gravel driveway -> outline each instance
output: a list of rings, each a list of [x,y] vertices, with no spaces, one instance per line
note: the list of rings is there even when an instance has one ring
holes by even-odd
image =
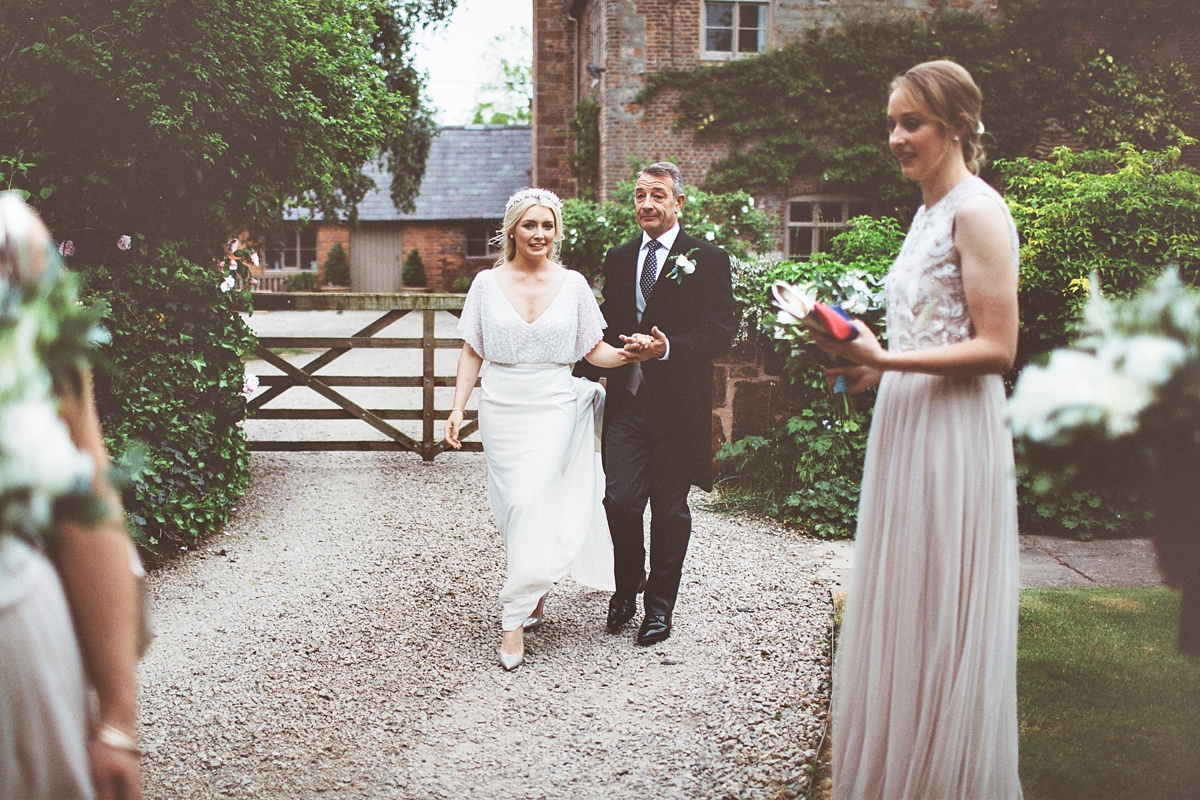
[[[672,638],[654,648],[635,647],[633,623],[617,636],[602,628],[607,596],[566,580],[550,596],[545,627],[526,638],[526,664],[507,674],[496,664],[503,555],[486,503],[483,455],[449,453],[429,465],[406,453],[259,453],[252,458],[252,487],[225,531],[150,575],[158,635],[142,665],[141,727],[147,797],[627,798],[794,797],[803,791],[824,723],[828,694],[829,585],[839,550],[769,523],[707,511],[702,493],[693,494],[694,531]]]

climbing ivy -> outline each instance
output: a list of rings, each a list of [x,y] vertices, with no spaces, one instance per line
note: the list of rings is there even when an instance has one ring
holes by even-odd
[[[1060,119],[1093,146],[1110,146],[1118,140],[1156,149],[1174,144],[1197,115],[1196,89],[1183,64],[1148,64],[1138,60],[1136,43],[1153,46],[1173,25],[1200,18],[1196,3],[1172,0],[1149,7],[1110,0],[1076,0],[1053,4],[1032,1],[1007,3],[1000,24],[970,12],[947,12],[927,21],[916,18],[854,21],[828,31],[811,31],[805,38],[752,59],[687,70],[670,69],[649,76],[642,100],[649,103],[667,87],[679,90],[677,127],[695,129],[701,139],[729,141],[731,154],[713,165],[705,187],[714,191],[745,190],[753,192],[786,184],[801,175],[820,175],[824,191],[862,193],[879,199],[883,212],[906,218],[920,201],[917,186],[903,178],[887,146],[884,124],[888,84],[897,73],[918,62],[941,58],[956,60],[972,72],[985,94],[986,145],[992,158],[1014,158],[1033,141],[1047,117]],[[1072,32],[1099,19],[1114,44],[1103,47],[1070,46]]]

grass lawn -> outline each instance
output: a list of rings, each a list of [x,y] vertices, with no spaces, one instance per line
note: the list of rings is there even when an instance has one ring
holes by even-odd
[[[1020,734],[1020,775],[1027,800],[1200,799],[1200,659],[1179,656],[1174,648],[1179,604],[1177,593],[1163,589],[1058,589],[1021,592],[1018,667],[1018,707]]]

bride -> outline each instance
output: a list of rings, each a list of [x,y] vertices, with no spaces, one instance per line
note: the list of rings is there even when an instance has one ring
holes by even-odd
[[[561,202],[551,191],[534,188],[520,191],[508,200],[501,235],[505,258],[476,277],[466,298],[458,329],[464,341],[457,368],[455,398],[443,435],[448,445],[459,450],[464,408],[484,364],[479,407],[479,423],[488,469],[488,495],[494,518],[505,544],[508,577],[501,591],[503,637],[498,660],[511,671],[523,661],[523,633],[541,624],[546,596],[553,584],[569,572],[577,581],[604,591],[613,591],[613,552],[603,509],[604,479],[597,444],[605,394],[599,384],[572,376],[572,365],[583,357],[596,366],[609,368],[640,360],[641,334],[623,338],[628,347],[621,351],[602,341],[605,322],[586,278],[556,263],[562,227]]]

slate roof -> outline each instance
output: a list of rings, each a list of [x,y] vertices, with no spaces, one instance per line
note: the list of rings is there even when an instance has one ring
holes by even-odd
[[[371,161],[363,171],[377,183],[358,206],[359,219],[364,221],[502,219],[506,200],[518,190],[529,186],[532,160],[531,128],[527,126],[468,125],[442,127],[432,143],[414,214],[401,214],[392,203],[390,196],[391,177],[384,166]]]

